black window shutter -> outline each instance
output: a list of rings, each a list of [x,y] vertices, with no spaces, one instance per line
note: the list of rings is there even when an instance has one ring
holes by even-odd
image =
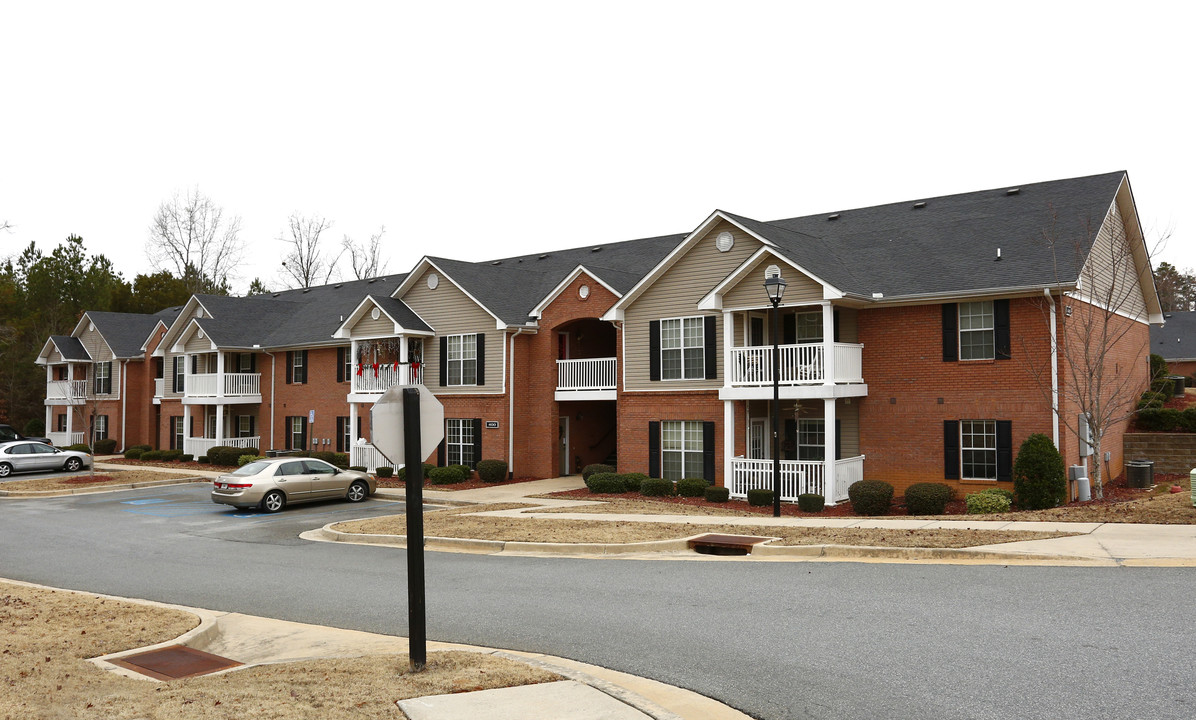
[[[480,386],[485,384],[485,333],[478,333],[476,336],[476,384]]]
[[[997,456],[997,481],[1008,481],[1012,479],[1011,473],[1012,467],[1012,438],[1011,421],[1005,421],[997,420],[996,424]]]
[[[842,425],[841,420],[837,418],[835,421],[835,430],[834,447],[835,459],[839,460],[843,458],[841,443],[841,437],[842,433],[841,429]]]
[[[649,421],[648,455],[648,477],[657,478],[661,476],[661,430],[659,421]],[[657,324],[657,331],[659,327]]]
[[[703,423],[703,447],[704,479],[713,484],[716,478],[715,467],[715,448],[716,444],[715,435],[715,423],[708,421]]]
[[[650,380],[658,382],[661,378],[661,345],[660,320],[654,320],[649,322],[649,341],[650,363]]]
[[[307,437],[308,425],[306,417],[299,416],[301,430],[299,448],[300,449],[306,450],[308,442]]]
[[[179,355],[172,358],[172,386],[174,392],[182,392],[179,373],[179,364],[182,359]]]
[[[103,392],[106,394],[111,394],[112,390],[112,370],[113,362],[106,362],[108,372],[107,376],[104,380],[104,387]]]
[[[188,435],[190,437],[195,437],[194,428],[195,416],[192,415],[189,420]]]
[[[953,303],[942,304],[942,346],[944,362],[954,362],[958,360],[958,315],[957,304]],[[956,470],[958,478],[958,467]]]
[[[1010,304],[1008,299],[993,301],[994,318],[995,359],[1011,359],[1010,308]]]
[[[476,462],[482,459],[482,432],[483,422],[479,417],[472,420],[473,428],[473,457],[474,461],[471,467],[476,467]]]
[[[439,365],[440,381],[439,383],[441,387],[447,387],[448,383],[447,368],[447,337],[442,336],[440,339],[440,350]],[[443,465],[442,461],[438,464]]]
[[[833,308],[832,314],[833,316],[833,342],[840,342],[840,312],[838,308]]]
[[[442,439],[437,449],[437,458],[436,465],[442,467],[446,466],[446,440]]]
[[[345,381],[344,372],[346,347],[337,347],[337,382],[340,383]]]
[[[784,433],[782,447],[782,459],[787,460],[797,460],[797,422],[794,418],[789,418],[784,421]],[[784,449],[786,445],[790,449]]]
[[[249,416],[249,433],[251,437],[257,435],[256,428],[256,416]],[[259,444],[260,446],[260,439]]]
[[[345,426],[346,428],[347,418],[337,416],[336,421],[336,452],[345,452],[344,444]]]
[[[287,351],[285,365],[285,384],[291,384],[293,381],[294,351]]]
[[[797,344],[796,314],[788,313],[781,316],[782,333],[781,344]],[[779,312],[779,310],[773,310],[773,312]]]
[[[191,355],[191,374],[198,374],[198,355]]]
[[[284,420],[285,425],[284,440],[284,449],[288,450],[292,449],[292,416],[287,416]]]
[[[363,437],[362,430],[362,418],[360,415],[357,419],[356,437],[359,438]]]
[[[717,320],[715,316],[709,315],[704,318],[704,351],[705,379],[717,379]]]
[[[250,360],[249,367],[249,373],[256,373],[256,353],[250,353],[249,356]]]
[[[301,351],[300,361],[301,371],[301,379],[297,379],[296,381],[306,384],[308,380],[308,351],[306,350]]]
[[[959,430],[959,422],[954,420],[946,420],[944,424],[944,479],[960,480]]]

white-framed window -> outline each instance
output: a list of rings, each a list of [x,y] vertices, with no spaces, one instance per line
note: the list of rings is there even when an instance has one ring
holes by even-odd
[[[112,390],[112,380],[111,376],[112,368],[112,361],[94,363],[94,393],[98,395],[101,394],[111,394]]]
[[[997,433],[995,420],[961,420],[960,426],[961,473],[963,479],[997,480]]]
[[[995,330],[993,302],[989,301],[960,303],[958,307],[959,319],[959,360],[979,360],[995,358]]]
[[[447,383],[450,386],[477,385],[477,334],[464,334],[447,336],[447,355],[446,359]]]
[[[215,438],[217,425],[216,422],[216,416],[213,412],[205,417],[205,438]]]
[[[290,444],[289,449],[306,449],[306,437],[305,426],[307,422],[307,418],[302,416],[294,416],[290,418],[290,427],[287,429],[290,436]]]
[[[96,440],[108,439],[108,415],[96,415],[94,419],[94,436]]]
[[[798,343],[815,343],[822,342],[823,336],[822,311],[808,311],[795,313],[796,337]]]
[[[703,433],[703,423],[699,421],[661,421],[662,478],[676,480],[687,478],[704,478]]]
[[[186,361],[185,356],[175,356],[172,358],[173,366],[173,373],[174,379],[173,388],[173,392],[178,393],[184,392],[185,386]]]
[[[56,414],[55,432],[66,432],[67,428],[67,417],[65,413]]]
[[[254,356],[250,353],[239,353],[237,356],[237,372],[245,374],[252,373],[254,368]]]
[[[474,454],[475,441],[473,436],[474,430],[474,424],[472,419],[446,419],[446,460],[448,465],[466,465],[472,467],[476,461]]]
[[[172,419],[172,438],[171,449],[183,449],[184,445],[184,416],[174,416]]]
[[[254,429],[253,426],[253,416],[237,416],[237,437],[252,437]]]
[[[704,317],[693,317],[669,319],[660,321],[661,345],[661,379],[666,380],[703,379],[705,375],[704,357],[705,353],[704,330]]]
[[[821,419],[798,419],[797,426],[797,459],[808,461],[823,461],[825,457],[825,421]]]

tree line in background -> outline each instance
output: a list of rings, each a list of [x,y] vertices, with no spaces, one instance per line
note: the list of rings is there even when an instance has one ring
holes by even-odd
[[[1191,311],[1196,310],[1196,276],[1191,268],[1182,272],[1168,262],[1161,262],[1154,272],[1156,287],[1163,312],[1184,311]]]

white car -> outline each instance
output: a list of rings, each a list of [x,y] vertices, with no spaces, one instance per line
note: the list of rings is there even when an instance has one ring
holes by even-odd
[[[0,478],[4,478],[16,472],[26,472],[52,470],[76,471],[92,465],[92,457],[87,453],[56,448],[46,443],[25,440],[0,443]]]

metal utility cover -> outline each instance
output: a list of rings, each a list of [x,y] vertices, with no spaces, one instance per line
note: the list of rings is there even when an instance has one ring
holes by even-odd
[[[239,666],[243,663],[181,645],[176,645],[111,660],[113,664],[129,669],[159,680],[179,679],[212,673]]]
[[[403,390],[414,386],[419,391],[420,405],[420,424],[421,458],[429,457],[444,438],[444,406],[423,384],[413,386],[395,386],[385,391],[370,410],[370,436],[372,444],[395,464],[403,464],[405,460],[403,409]]]

